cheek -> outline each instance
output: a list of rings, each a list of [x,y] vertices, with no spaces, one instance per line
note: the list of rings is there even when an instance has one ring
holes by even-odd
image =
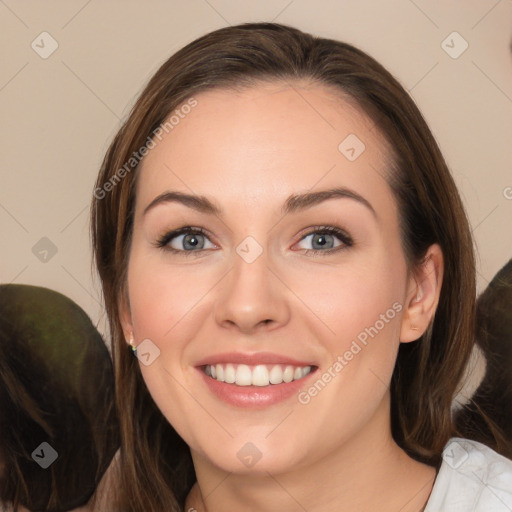
[[[191,323],[181,321],[192,313],[196,314],[201,311],[201,298],[206,295],[211,286],[205,272],[191,271],[189,267],[181,272],[179,268],[166,266],[158,257],[140,257],[135,253],[131,257],[128,275],[130,306],[135,335],[137,339],[150,338],[157,344],[183,330],[183,326]]]
[[[318,275],[303,278],[301,292],[315,313],[314,328],[317,334],[326,333],[318,338],[329,353],[329,359],[325,361],[316,381],[302,391],[298,398],[300,405],[324,425],[329,424],[322,435],[331,435],[334,440],[342,432],[348,432],[365,423],[377,408],[386,394],[395,364],[399,341],[403,291],[405,280],[405,263],[400,259],[396,260],[381,253],[378,262],[360,259],[357,264],[348,265],[346,269],[331,270],[321,280],[325,285],[319,286]],[[344,404],[341,409],[335,404]]]
[[[318,268],[315,272],[304,272],[299,280],[295,279],[294,291],[313,314],[309,315],[313,323],[313,327],[317,333],[324,332],[323,339],[328,342],[331,353],[337,353],[348,349],[352,341],[359,338],[364,344],[365,339],[379,335],[381,339],[398,340],[399,329],[405,280],[405,262],[381,252],[373,257],[356,257],[345,265]]]
[[[135,251],[131,254],[128,272],[128,282],[131,316],[135,338],[138,343],[149,338],[160,350],[159,356],[148,366],[138,363],[147,388],[158,408],[181,436],[192,442],[191,429],[187,415],[182,413],[196,404],[184,390],[187,380],[183,363],[187,358],[187,344],[196,336],[203,323],[197,321],[197,316],[202,314],[201,299],[210,287],[204,277],[188,270],[183,273],[162,263],[157,257],[146,254],[139,254]],[[194,410],[192,416],[200,416],[203,412]]]

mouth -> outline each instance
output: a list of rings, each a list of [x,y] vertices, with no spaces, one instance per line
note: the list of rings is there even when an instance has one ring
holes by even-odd
[[[254,386],[259,387],[265,387],[274,386],[301,380],[317,368],[310,365],[302,366],[275,364],[261,364],[255,365],[224,363],[202,365],[201,368],[205,375],[217,381],[240,387]]]
[[[232,352],[210,356],[196,363],[195,367],[207,391],[214,397],[225,403],[238,408],[245,408],[260,409],[298,397],[301,388],[305,387],[319,368],[308,361],[292,359],[286,356],[265,352],[246,354]]]

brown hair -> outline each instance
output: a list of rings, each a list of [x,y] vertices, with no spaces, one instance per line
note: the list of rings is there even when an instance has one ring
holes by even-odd
[[[401,344],[391,384],[391,412],[393,436],[398,444],[415,459],[434,465],[440,464],[442,448],[452,435],[464,435],[453,426],[451,405],[473,345],[475,294],[475,272],[472,239],[463,205],[441,152],[416,105],[396,79],[370,56],[348,44],[307,34],[291,27],[272,23],[249,23],[214,31],[190,43],[167,60],[150,80],[108,150],[98,177],[92,207],[92,240],[111,328],[117,391],[117,403],[121,416],[123,510],[143,511],[180,510],[195,479],[189,449],[156,407],[146,388],[137,364],[124,340],[118,312],[119,302],[124,295],[134,211],[136,168],[124,173],[121,181],[116,174],[145,143],[175,109],[196,94],[214,88],[241,88],[263,82],[293,83],[302,80],[333,88],[354,103],[371,118],[390,146],[392,161],[388,180],[399,206],[403,249],[410,270],[421,263],[429,246],[438,242],[444,254],[444,280],[436,315],[427,332],[415,343]],[[105,194],[105,183],[117,181]]]

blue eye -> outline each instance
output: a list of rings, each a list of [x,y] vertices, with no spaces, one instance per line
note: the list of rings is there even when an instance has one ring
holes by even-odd
[[[184,253],[199,252],[194,249],[203,250],[216,247],[208,240],[206,233],[200,228],[184,227],[177,230],[167,233],[156,242],[157,247],[164,248],[173,252],[180,252]],[[205,247],[205,239],[211,244],[211,247]]]
[[[201,228],[196,228],[187,226],[164,234],[154,245],[161,249],[186,256],[217,247],[209,240],[206,232]],[[330,226],[320,226],[314,228],[299,241],[299,244],[310,238],[313,246],[311,249],[302,247],[306,254],[312,253],[316,254],[321,253],[329,253],[344,249],[353,245],[353,240],[346,232],[338,228]]]
[[[340,229],[334,227],[324,226],[315,229],[303,237],[299,243],[304,241],[309,238],[313,246],[312,249],[301,247],[308,253],[312,252],[314,253],[318,253],[322,252],[327,253],[333,252],[353,245],[353,241],[349,235]]]

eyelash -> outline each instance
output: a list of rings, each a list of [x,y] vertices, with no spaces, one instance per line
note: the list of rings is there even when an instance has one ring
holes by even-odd
[[[315,234],[324,235],[322,234],[335,235],[343,245],[324,250],[312,249],[302,249],[305,254],[330,254],[351,247],[354,243],[352,238],[344,231],[334,226],[314,226],[310,231],[303,235],[299,241],[300,242],[310,235]],[[186,226],[166,233],[157,240],[154,245],[158,248],[175,254],[179,254],[188,257],[211,249],[202,249],[195,251],[189,251],[177,249],[168,246],[169,242],[179,235],[186,234],[197,234],[202,235],[208,238],[208,234],[204,229]]]

